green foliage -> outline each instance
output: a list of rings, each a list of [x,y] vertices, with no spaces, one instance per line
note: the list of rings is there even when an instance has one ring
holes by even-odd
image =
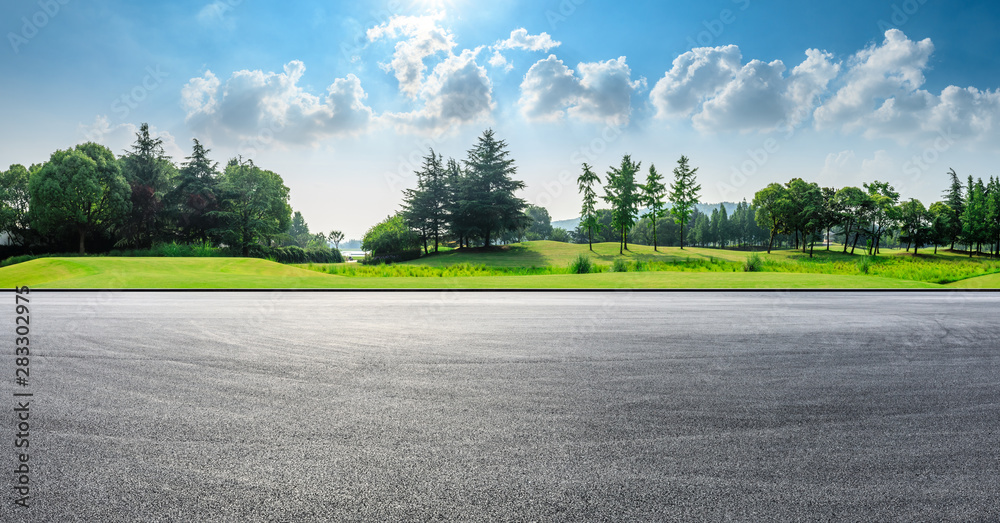
[[[515,196],[515,192],[524,189],[525,184],[512,178],[517,171],[509,152],[505,141],[496,139],[493,129],[487,129],[468,153],[465,163],[465,199],[460,200],[460,208],[469,226],[479,233],[485,246],[490,246],[493,240],[503,235],[504,231],[514,231],[523,229],[527,225],[524,213],[526,202],[522,199]]]
[[[250,256],[252,252],[270,244],[271,239],[288,229],[291,221],[292,210],[289,204],[289,191],[279,174],[258,167],[250,160],[231,159],[221,177],[218,186],[222,196],[220,210],[211,214],[217,218],[219,226],[213,231],[222,237],[223,241],[245,256]]]
[[[148,123],[142,123],[131,150],[121,159],[122,171],[130,187],[131,209],[121,231],[124,243],[140,247],[151,246],[155,238],[165,232],[169,225],[169,215],[166,211],[165,198],[175,184],[174,179],[177,175],[177,170],[163,150],[163,140],[150,135]]]
[[[420,240],[419,236],[408,227],[404,219],[400,214],[396,214],[371,227],[365,234],[362,240],[362,249],[372,254],[366,258],[366,263],[381,263],[401,261],[405,258],[412,259],[419,256]],[[412,255],[416,251],[416,256]]]
[[[425,157],[422,170],[416,172],[418,184],[416,189],[407,189],[404,193],[404,198],[402,215],[408,226],[418,231],[423,239],[426,252],[426,239],[434,238],[435,252],[437,252],[442,235],[447,227],[448,217],[448,174],[443,163],[443,157],[430,149],[429,155]]]
[[[743,265],[743,272],[758,272],[762,270],[763,264],[763,260],[758,252],[753,252],[748,255],[746,260]]]
[[[878,262],[878,258],[876,256],[868,255],[863,255],[857,262],[857,267],[858,271],[862,274],[868,274],[871,272],[872,268],[876,266]]]
[[[624,155],[619,168],[612,168],[607,174],[607,183],[605,187],[606,195],[602,198],[612,205],[612,228],[619,231],[620,241],[620,254],[627,248],[628,239],[627,234],[635,223],[638,211],[638,205],[641,201],[641,196],[639,192],[639,187],[636,183],[635,176],[640,169],[641,163],[636,163],[632,161],[629,155]]]
[[[614,260],[614,261],[611,267],[611,272],[628,272],[628,263],[625,259],[618,258]]]
[[[584,162],[583,167],[583,172],[577,179],[578,186],[581,193],[583,202],[581,212],[582,219],[580,225],[578,226],[581,231],[585,231],[588,243],[592,247],[594,231],[600,231],[600,223],[597,216],[596,206],[597,198],[596,193],[593,186],[600,181],[599,177],[593,172],[588,164]]]
[[[530,224],[525,231],[525,238],[529,241],[550,240],[553,230],[550,215],[546,208],[528,204],[525,210],[525,214],[530,221]]]
[[[211,238],[210,231],[217,226],[211,213],[218,211],[219,201],[219,179],[218,163],[211,161],[207,155],[210,150],[204,148],[198,140],[194,138],[192,154],[186,158],[186,162],[179,172],[176,186],[166,194],[165,201],[171,210],[179,239],[190,242],[194,241],[207,242]]]
[[[674,181],[670,186],[669,198],[674,203],[670,210],[675,219],[681,226],[681,249],[684,245],[684,228],[690,219],[698,202],[701,186],[696,183],[696,175],[698,168],[692,168],[688,165],[689,159],[682,155],[678,162],[678,166],[673,170],[675,177]]]
[[[56,234],[67,228],[77,234],[80,254],[85,253],[85,238],[88,233],[109,231],[118,226],[130,210],[129,187],[112,152],[105,147],[94,143],[84,143],[72,149],[56,151],[39,171],[30,177],[29,186],[32,226],[44,234]]]
[[[0,233],[6,233],[14,244],[23,245],[29,232],[30,217],[28,212],[30,199],[29,186],[29,170],[18,164],[14,164],[6,171],[0,171]]]
[[[552,241],[570,243],[572,239],[569,232],[564,229],[560,228],[553,228],[550,234],[548,239]]]
[[[587,274],[593,271],[593,265],[589,257],[581,253],[570,265],[569,268],[570,273],[575,274]]]

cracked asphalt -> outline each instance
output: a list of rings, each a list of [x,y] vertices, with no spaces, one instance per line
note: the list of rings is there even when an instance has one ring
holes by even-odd
[[[466,293],[443,291],[422,293],[364,292],[303,293],[285,292],[194,293],[34,292],[31,307],[31,509],[14,508],[13,350],[4,350],[0,460],[4,469],[0,521],[533,521],[998,520],[1000,514],[1000,293],[793,292],[640,292]],[[13,340],[13,293],[0,316]]]

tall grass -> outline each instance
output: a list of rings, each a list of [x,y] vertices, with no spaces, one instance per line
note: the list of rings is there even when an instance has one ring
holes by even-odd
[[[573,274],[586,274],[592,272],[593,265],[589,257],[581,253],[569,266],[569,272]]]

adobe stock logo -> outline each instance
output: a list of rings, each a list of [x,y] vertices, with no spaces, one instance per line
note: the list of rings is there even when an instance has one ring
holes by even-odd
[[[61,11],[61,6],[68,4],[70,0],[39,0],[37,3],[40,9],[29,17],[27,16],[21,18],[22,25],[19,33],[12,32],[8,32],[7,37],[12,49],[15,54],[19,54],[21,47],[27,44],[38,35],[42,28],[46,27],[52,19],[56,17]]]

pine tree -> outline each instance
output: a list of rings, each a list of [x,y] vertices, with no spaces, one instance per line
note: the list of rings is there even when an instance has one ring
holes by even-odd
[[[442,156],[436,154],[432,148],[424,159],[424,163],[421,170],[416,172],[418,183],[417,188],[404,191],[404,201],[402,214],[407,224],[411,227],[419,230],[424,241],[424,250],[427,254],[427,240],[432,237],[434,241],[434,251],[438,252],[440,239],[447,222],[447,205],[448,201],[447,178]]]
[[[583,197],[583,203],[581,211],[582,219],[579,226],[587,232],[589,248],[593,252],[593,232],[599,229],[600,225],[596,213],[596,206],[597,196],[593,186],[595,183],[599,183],[600,179],[592,170],[590,165],[583,163],[583,173],[578,177],[577,181],[579,189]]]
[[[669,197],[673,204],[670,212],[681,226],[681,250],[684,246],[684,228],[692,216],[699,198],[698,193],[702,187],[696,181],[695,175],[699,168],[691,169],[688,164],[689,160],[686,156],[682,156],[678,161],[678,166],[674,169],[675,181],[671,184]]]
[[[207,155],[209,151],[195,138],[191,156],[185,157],[187,161],[179,173],[177,186],[165,197],[174,212],[180,238],[186,241],[198,240],[205,243],[209,240],[209,232],[215,225],[210,213],[218,210],[218,164],[210,160]]]
[[[658,220],[664,216],[666,211],[664,198],[666,189],[665,185],[662,183],[664,178],[655,170],[655,165],[651,164],[649,170],[645,185],[642,186],[643,194],[643,202],[649,210],[649,214],[652,224],[654,251],[657,251],[657,226]]]
[[[962,218],[965,208],[962,185],[954,169],[950,169],[948,174],[950,175],[951,183],[949,190],[944,193],[945,201],[952,213],[950,221],[952,225],[949,231],[951,247],[953,251],[956,240],[962,233]]]
[[[494,237],[501,237],[505,231],[518,230],[525,226],[524,210],[527,204],[524,200],[515,196],[516,191],[524,189],[525,184],[512,178],[517,172],[505,141],[496,139],[492,129],[487,129],[468,153],[468,157],[465,163],[468,176],[472,185],[474,197],[471,201],[471,215],[475,217],[475,223],[483,238],[485,247],[489,247]]]
[[[612,168],[607,174],[607,184],[605,188],[606,195],[602,198],[612,204],[612,227],[619,232],[620,248],[620,255],[627,249],[627,233],[635,223],[640,199],[639,188],[635,181],[635,176],[642,163],[633,163],[629,155],[624,155],[619,168]]]
[[[143,123],[136,135],[136,140],[130,152],[123,157],[124,168],[123,173],[130,186],[132,209],[125,229],[126,241],[140,247],[151,247],[156,232],[165,228],[163,223],[164,196],[170,191],[176,169],[170,161],[170,157],[165,154],[162,139],[151,137],[147,123]]]

